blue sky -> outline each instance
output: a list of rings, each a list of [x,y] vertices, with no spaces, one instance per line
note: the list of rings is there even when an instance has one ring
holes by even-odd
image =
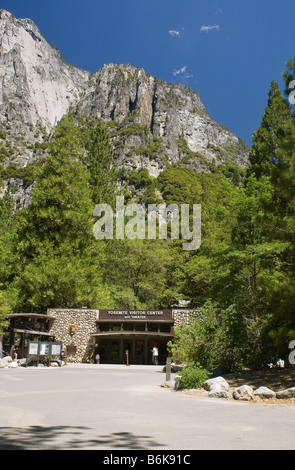
[[[281,74],[285,68],[285,62],[295,55],[295,0],[103,0],[40,0],[1,0],[0,8],[10,11],[18,18],[28,17],[34,21],[49,43],[58,46],[67,62],[94,73],[107,63],[128,63],[134,66],[139,66],[160,79],[171,82],[181,82],[199,92],[202,100],[212,118],[228,127],[250,145],[253,133],[259,125],[267,102],[267,94],[272,80],[276,80],[283,89]]]

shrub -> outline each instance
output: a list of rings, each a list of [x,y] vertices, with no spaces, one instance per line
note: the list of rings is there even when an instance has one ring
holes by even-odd
[[[189,363],[179,374],[180,376],[175,379],[179,384],[179,389],[187,389],[198,388],[202,387],[203,383],[207,380],[211,374],[205,369],[198,364]]]

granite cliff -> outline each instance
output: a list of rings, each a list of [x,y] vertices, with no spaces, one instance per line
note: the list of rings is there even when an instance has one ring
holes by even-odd
[[[208,114],[198,93],[180,84],[167,83],[147,74],[144,70],[127,65],[106,64],[95,74],[80,69],[65,62],[56,47],[49,45],[31,19],[18,19],[12,14],[4,10],[0,10],[0,165],[5,168],[12,165],[17,168],[24,167],[41,156],[35,143],[42,143],[44,139],[48,139],[53,128],[67,112],[99,116],[105,123],[114,147],[114,164],[119,168],[124,167],[127,172],[133,169],[147,168],[151,176],[157,177],[166,167],[166,163],[184,165],[197,172],[210,170],[210,165],[218,165],[228,160],[241,167],[246,167],[248,159],[248,150],[244,142],[227,129],[215,122]]]

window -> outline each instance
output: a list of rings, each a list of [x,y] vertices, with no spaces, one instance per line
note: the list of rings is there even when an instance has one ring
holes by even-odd
[[[108,323],[100,323],[99,326],[100,331],[102,332],[106,332],[110,330],[110,324]]]
[[[151,332],[158,332],[158,324],[156,323],[151,323],[149,324],[148,325],[148,331]]]
[[[160,327],[160,332],[166,333],[170,333],[171,331],[171,325],[169,324],[161,324]]]
[[[120,331],[121,329],[121,324],[119,323],[116,324],[115,322],[111,327],[112,331]]]
[[[6,346],[10,346],[11,342],[11,332],[7,332],[5,333],[4,344]]]

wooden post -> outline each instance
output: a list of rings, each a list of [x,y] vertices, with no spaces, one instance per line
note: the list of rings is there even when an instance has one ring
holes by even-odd
[[[171,357],[167,357],[166,362],[166,380],[168,383],[171,379]]]
[[[129,353],[128,349],[125,351],[126,355],[126,365],[129,366]]]

